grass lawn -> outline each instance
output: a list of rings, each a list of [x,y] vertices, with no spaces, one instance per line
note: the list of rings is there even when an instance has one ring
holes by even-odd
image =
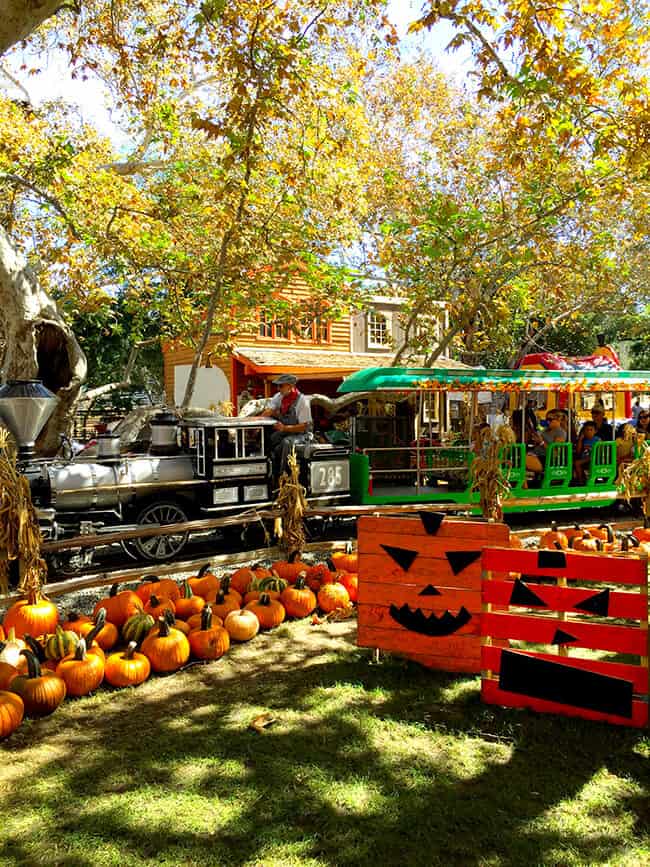
[[[316,627],[297,623],[236,649],[221,661],[166,678],[155,678],[134,691],[101,691],[94,697],[68,702],[50,719],[26,723],[0,747],[0,864],[83,866],[138,865],[506,865],[650,865],[650,733],[482,705],[478,678],[433,673],[394,658],[372,666],[369,653],[354,647],[355,621]],[[277,720],[261,734],[248,728],[253,718],[267,711]]]

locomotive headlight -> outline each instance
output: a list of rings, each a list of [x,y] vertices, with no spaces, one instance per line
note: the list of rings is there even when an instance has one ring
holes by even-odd
[[[333,460],[327,461],[313,461],[310,466],[310,484],[311,492],[315,494],[321,493],[340,492],[349,490],[349,464],[347,460],[338,461]]]

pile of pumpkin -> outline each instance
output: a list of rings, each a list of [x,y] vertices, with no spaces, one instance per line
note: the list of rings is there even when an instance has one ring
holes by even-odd
[[[646,555],[650,554],[650,529],[644,521],[644,526],[635,528],[628,534],[615,533],[611,525],[604,523],[599,525],[583,526],[577,523],[568,528],[559,528],[556,522],[552,522],[549,530],[541,535],[539,542],[539,548],[562,550],[572,550],[585,553],[608,553],[637,554]]]
[[[249,641],[261,630],[274,629],[287,618],[305,618],[319,609],[327,615],[339,609],[349,609],[357,596],[356,554],[337,554],[326,564],[309,565],[299,562],[276,562],[270,570],[263,567],[241,568],[228,577],[219,578],[206,567],[180,584],[170,579],[145,577],[133,591],[112,586],[109,595],[96,604],[92,616],[71,612],[62,624],[55,604],[36,593],[10,606],[0,627],[0,739],[11,734],[21,724],[24,715],[42,717],[54,712],[67,695],[78,697],[91,693],[104,682],[114,687],[136,686],[146,680],[151,672],[170,673],[181,669],[192,657],[198,660],[217,660],[228,650],[232,641]]]

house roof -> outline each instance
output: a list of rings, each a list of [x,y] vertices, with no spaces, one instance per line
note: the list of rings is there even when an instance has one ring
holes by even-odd
[[[313,375],[320,379],[337,379],[362,369],[378,367],[388,367],[392,362],[394,354],[365,354],[336,351],[286,348],[278,349],[263,349],[256,347],[236,346],[233,350],[234,357],[248,367],[250,372],[264,374],[291,373],[304,376]],[[465,368],[463,364],[447,359],[439,359],[446,368]]]

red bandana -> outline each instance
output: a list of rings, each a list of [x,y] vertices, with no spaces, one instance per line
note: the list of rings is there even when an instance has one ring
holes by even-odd
[[[281,404],[281,412],[284,416],[288,412],[293,403],[298,399],[299,393],[296,387],[294,386],[291,391],[282,397]]]

